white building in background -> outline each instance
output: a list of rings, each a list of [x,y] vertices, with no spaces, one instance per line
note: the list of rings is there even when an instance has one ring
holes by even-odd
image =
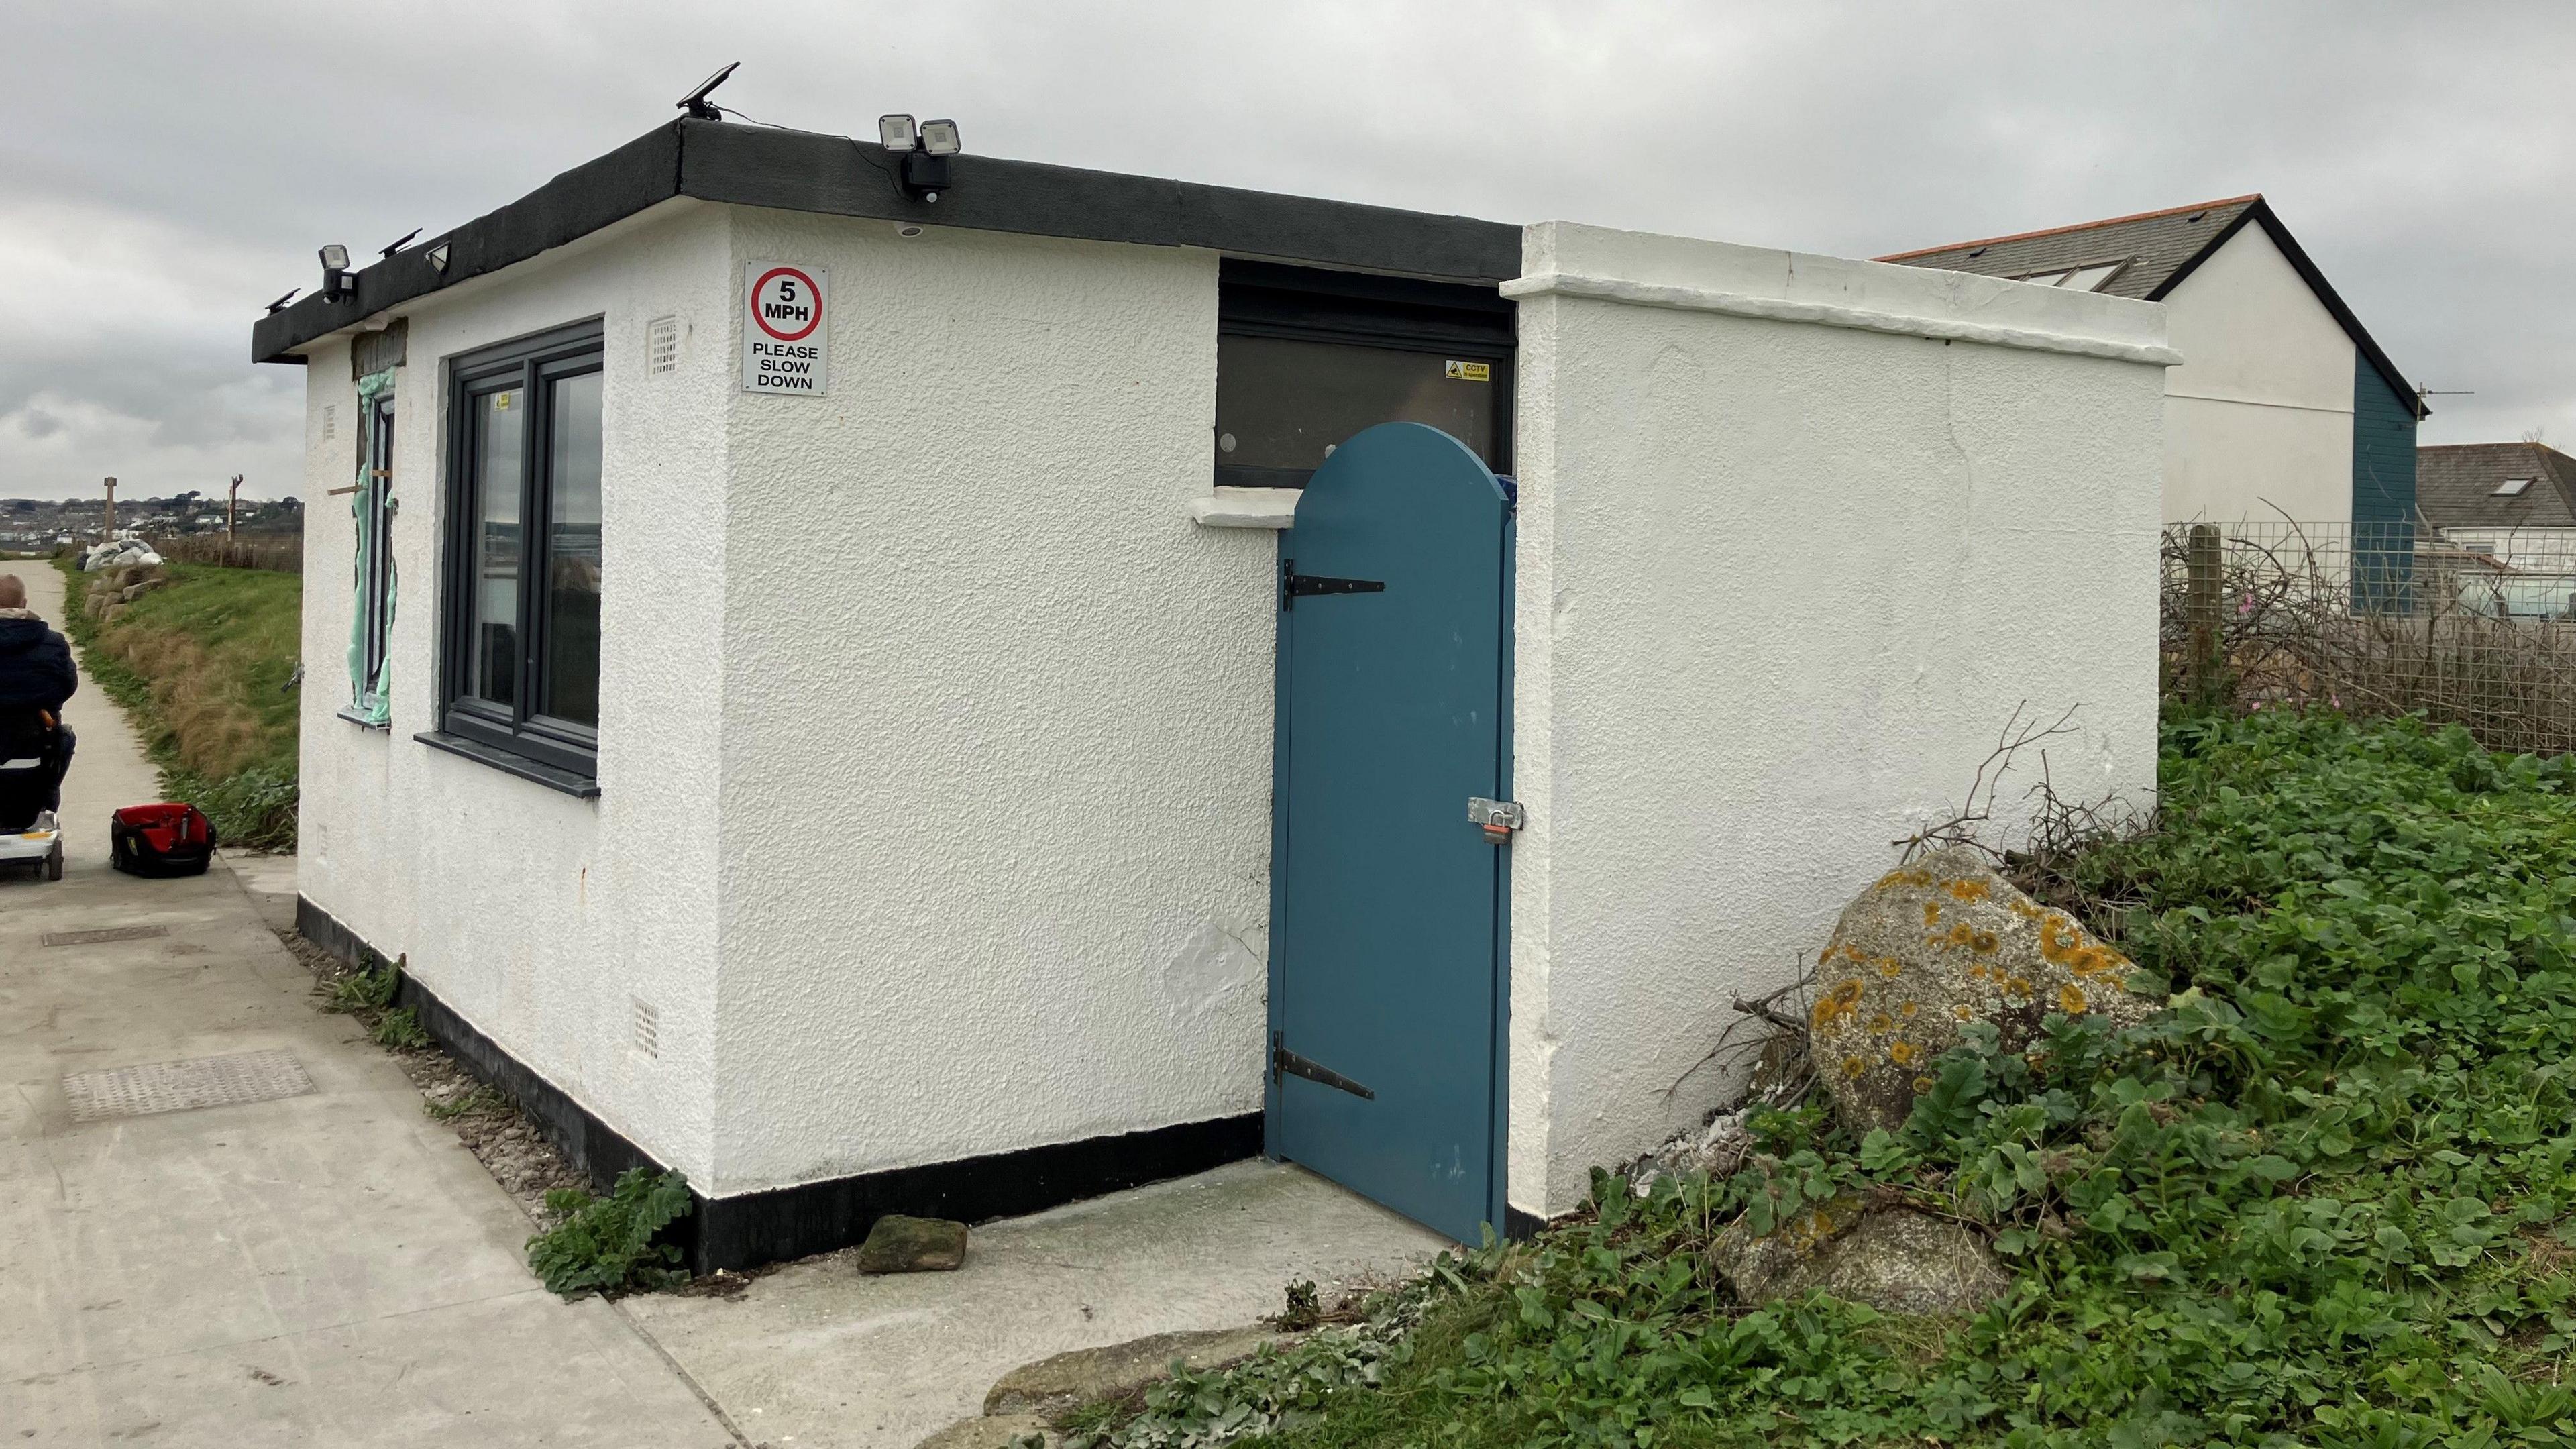
[[[2576,612],[2576,459],[2538,442],[2426,446],[2418,450],[2419,506],[2424,519],[2451,552],[2468,555],[2451,561],[2462,605],[2482,612],[2563,619]]]
[[[256,356],[307,368],[309,495],[358,484],[349,516],[308,526],[300,919],[317,942],[408,961],[406,992],[436,1036],[539,1113],[593,1174],[651,1161],[689,1176],[698,1267],[736,1266],[848,1244],[887,1210],[986,1218],[1284,1147],[1284,1113],[1367,1164],[1342,1180],[1398,1204],[1425,1174],[1461,1188],[1476,1219],[1520,1227],[1578,1204],[1587,1172],[1699,1118],[1731,1084],[1693,1069],[1734,1018],[1729,1001],[1784,981],[1911,826],[1944,813],[2011,713],[2079,707],[2080,738],[2050,753],[2061,792],[2147,796],[2156,760],[2156,490],[2164,469],[2166,309],[2122,296],[1551,223],[1531,228],[960,155],[931,202],[906,157],[847,139],[684,119],[257,323]],[[1315,970],[1271,930],[1336,885],[1276,866],[1318,747],[1276,749],[1293,688],[1276,667],[1293,630],[1357,691],[1349,741],[1319,756],[1377,817],[1349,845],[1399,833],[1443,871],[1352,929],[1368,988],[1326,1014],[1462,1049],[1475,1078],[1424,1083],[1404,1050],[1343,1059],[1281,1030],[1281,1001]],[[1327,548],[1367,550],[1345,507],[1430,485],[1401,470],[1356,494],[1333,448],[1385,421],[1428,423],[1456,440],[1442,466],[1501,520],[1480,604],[1390,560],[1368,577],[1314,577]],[[1484,784],[1458,784],[1401,711],[1371,707],[1369,651],[1426,620],[1503,641]],[[1402,940],[1485,941],[1467,979],[1430,991]],[[1834,574],[1775,540],[1823,527],[1838,540]]]
[[[2415,513],[2415,426],[2425,412],[2420,398],[2260,195],[2248,195],[2099,221],[1900,253],[1881,260],[2035,281],[2041,284],[2158,301],[2168,308],[2170,340],[2184,361],[2167,371],[2163,516],[2166,521],[2404,525]]]

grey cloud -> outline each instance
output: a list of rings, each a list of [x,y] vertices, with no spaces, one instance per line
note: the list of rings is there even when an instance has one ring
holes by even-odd
[[[678,92],[725,59],[747,62],[718,98],[770,122],[864,134],[882,109],[957,116],[979,151],[1520,221],[1556,217],[1860,256],[2262,189],[2411,378],[2476,396],[2436,399],[2428,440],[2576,434],[2576,281],[2559,262],[2576,221],[2576,122],[2553,104],[2576,12],[2546,3],[2453,7],[2322,1],[2160,4],[2149,25],[2056,3],[1403,5],[1296,0],[1255,8],[1160,0],[1087,8],[973,0],[921,7],[718,7],[659,0],[590,8],[511,4],[323,8],[238,0],[224,5],[15,6],[0,12],[0,52],[13,56],[11,144],[0,152],[0,197],[65,202],[174,228],[175,245],[270,258],[188,284],[230,331],[126,319],[79,346],[31,342],[0,325],[0,410],[38,453],[0,452],[0,488],[82,488],[120,462],[30,430],[63,396],[155,427],[99,436],[99,448],[142,437],[177,466],[297,467],[293,373],[243,361],[257,305],[313,276],[313,247],[334,239],[367,253],[412,226],[453,226],[664,120]]]

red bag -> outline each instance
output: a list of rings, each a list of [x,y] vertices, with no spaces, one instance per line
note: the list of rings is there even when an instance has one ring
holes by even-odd
[[[112,861],[117,869],[133,874],[173,876],[203,873],[209,866],[216,841],[215,833],[205,814],[192,804],[171,802],[130,806],[114,811],[111,823]]]

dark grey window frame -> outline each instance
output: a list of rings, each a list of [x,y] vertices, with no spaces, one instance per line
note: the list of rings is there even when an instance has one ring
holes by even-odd
[[[1219,335],[1281,338],[1373,347],[1491,364],[1494,404],[1491,470],[1501,476],[1512,472],[1517,307],[1494,287],[1363,274],[1225,257],[1220,264]],[[1302,489],[1312,470],[1244,467],[1217,462],[1213,469],[1217,486]]]
[[[550,576],[553,404],[548,382],[604,370],[604,325],[595,317],[459,355],[448,363],[444,595],[441,606],[440,729],[422,741],[578,795],[596,795],[597,728],[534,713],[535,701],[547,698],[544,647],[551,591],[539,585]],[[521,535],[515,701],[506,709],[468,693],[478,582],[473,576],[481,517],[475,462],[476,399],[512,387],[520,388],[530,414],[522,442],[520,518]]]

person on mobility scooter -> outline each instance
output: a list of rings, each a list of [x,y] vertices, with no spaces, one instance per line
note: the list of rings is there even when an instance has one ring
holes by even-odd
[[[56,815],[76,740],[60,716],[64,704],[78,689],[78,673],[67,641],[28,609],[24,581],[14,574],[0,574],[0,864],[27,861],[52,880],[61,878],[62,846]]]

